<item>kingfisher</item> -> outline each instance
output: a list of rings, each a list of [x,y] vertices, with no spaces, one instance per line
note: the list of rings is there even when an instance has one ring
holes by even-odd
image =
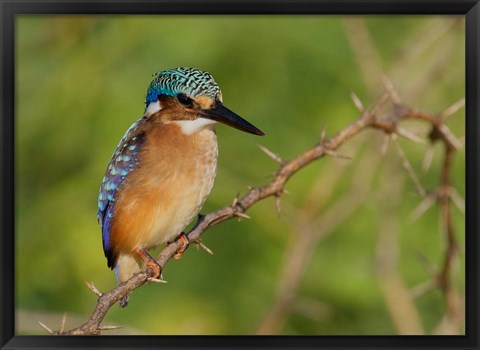
[[[263,136],[263,132],[223,105],[222,92],[210,73],[193,68],[182,67],[162,71],[154,74],[154,78],[147,89],[144,115],[132,124],[121,139],[110,160],[101,184],[98,199],[98,219],[102,233],[103,248],[108,267],[114,270],[117,284],[121,284],[141,269],[142,261],[154,271],[153,280],[159,280],[162,268],[147,251],[153,248],[180,238],[182,245],[174,257],[178,259],[189,244],[188,238],[182,231],[199,213],[213,186],[216,170],[218,152],[215,125],[219,122],[248,133]],[[128,304],[128,295],[119,302],[123,308]]]

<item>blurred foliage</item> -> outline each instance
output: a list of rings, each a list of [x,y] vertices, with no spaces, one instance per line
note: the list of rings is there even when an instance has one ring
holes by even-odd
[[[269,180],[277,166],[256,147],[261,143],[288,160],[316,143],[325,124],[329,136],[354,121],[359,114],[348,96],[353,90],[367,106],[383,91],[380,74],[365,75],[366,66],[390,76],[404,102],[435,114],[464,96],[464,26],[462,17],[382,16],[355,18],[336,16],[17,16],[16,25],[16,308],[24,314],[58,313],[58,325],[64,311],[74,318],[87,320],[97,300],[83,283],[92,280],[101,291],[115,287],[114,274],[106,267],[96,215],[98,187],[109,159],[124,131],[144,112],[144,94],[154,72],[180,66],[196,67],[211,72],[222,89],[225,104],[266,132],[262,139],[219,125],[219,166],[215,186],[202,212],[206,213],[231,202],[235,195]],[[137,334],[254,334],[278,291],[278,281],[292,242],[298,235],[298,221],[303,215],[316,218],[367,174],[372,178],[367,200],[319,244],[299,286],[298,298],[309,298],[322,305],[318,319],[294,310],[286,319],[280,334],[396,334],[396,330],[383,300],[376,273],[376,252],[380,227],[390,189],[395,188],[394,218],[398,228],[399,272],[408,288],[430,279],[419,255],[440,266],[445,248],[436,205],[413,224],[407,218],[421,200],[392,145],[384,157],[380,153],[383,135],[369,130],[340,149],[353,160],[323,159],[302,170],[286,185],[291,194],[282,198],[283,214],[278,218],[272,198],[256,204],[249,212],[251,220],[239,222],[233,220],[214,227],[204,234],[203,242],[215,252],[212,257],[191,247],[182,259],[168,264],[164,273],[168,285],[147,285],[133,292],[128,308],[112,307],[104,323],[119,324]],[[427,146],[399,140],[427,191],[438,186],[442,149],[437,144],[431,170],[423,175],[420,170]],[[432,333],[446,309],[440,292],[435,291],[415,300],[426,331]],[[456,155],[452,177],[456,188],[464,196],[465,161],[463,149]],[[463,109],[447,121],[455,135],[464,136],[465,118]],[[460,295],[464,295],[464,259],[463,252],[453,278]],[[368,51],[355,29],[359,22],[367,32],[377,61],[368,59]],[[460,245],[464,246],[464,215],[454,208],[454,225]],[[32,329],[17,317],[17,331],[21,334],[44,334],[39,327]],[[429,130],[417,124],[406,127],[421,135]],[[370,167],[358,165],[366,157],[374,161]],[[313,208],[306,199],[317,201]]]

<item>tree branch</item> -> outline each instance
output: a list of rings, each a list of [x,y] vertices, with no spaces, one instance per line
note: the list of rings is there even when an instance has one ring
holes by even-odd
[[[422,120],[432,125],[432,131],[429,136],[432,141],[441,140],[446,146],[447,151],[448,165],[444,165],[443,188],[450,187],[450,181],[447,175],[450,171],[450,163],[453,152],[460,143],[456,139],[444,123],[442,119],[403,104],[399,104],[396,94],[392,94],[392,90],[377,101],[370,110],[364,110],[358,119],[329,138],[323,137],[321,141],[296,157],[288,161],[282,160],[280,166],[273,179],[262,187],[250,189],[244,196],[233,203],[199,218],[197,225],[187,234],[190,242],[199,242],[201,236],[208,228],[235,217],[248,217],[243,213],[256,203],[270,196],[280,197],[284,192],[284,187],[287,182],[294,174],[314,161],[328,155],[336,155],[335,151],[349,140],[364,130],[370,128],[377,129],[389,134],[397,134],[397,125],[399,121],[409,119]],[[77,328],[67,331],[57,331],[52,334],[73,335],[97,335],[111,327],[100,325],[112,305],[126,295],[147,282],[153,271],[147,269],[136,274],[131,278],[115,288],[102,294],[90,283],[89,288],[99,296],[97,304],[89,320]],[[155,259],[163,268],[181,246],[181,241],[175,241],[164,248]],[[449,295],[449,274],[453,252],[457,249],[450,248],[441,279],[446,295]],[[455,247],[451,223],[450,202],[445,200],[442,204],[448,236],[452,241],[451,246]],[[393,101],[393,108],[387,116],[381,117],[377,116],[377,112],[387,100]],[[270,155],[275,154],[269,150]]]

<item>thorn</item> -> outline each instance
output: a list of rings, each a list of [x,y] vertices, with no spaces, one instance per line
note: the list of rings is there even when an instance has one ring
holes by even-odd
[[[452,201],[457,208],[463,213],[465,213],[465,201],[462,197],[454,187],[451,187],[449,193],[449,195],[452,200]]]
[[[389,78],[385,75],[382,76],[382,81],[384,85],[384,86],[388,93],[394,104],[399,104],[402,102],[401,101],[392,83]]]
[[[64,313],[62,319],[59,331],[59,334],[62,334],[64,331],[66,323],[66,313]]]
[[[430,261],[421,253],[417,253],[418,258],[430,277],[435,278],[438,276],[439,272],[439,270],[437,266]]]
[[[454,114],[459,110],[465,106],[465,99],[464,97],[454,103],[450,106],[440,113],[439,117],[444,121],[449,117]]]
[[[376,115],[380,107],[384,105],[388,100],[390,98],[390,94],[388,92],[384,92],[376,102],[371,109],[370,114],[374,116]]]
[[[426,151],[423,162],[422,163],[422,172],[423,174],[427,173],[430,168],[433,158],[434,152],[434,148],[432,144],[430,144]]]
[[[123,328],[120,326],[116,326],[104,325],[106,326],[101,325],[100,327],[99,325],[99,330],[113,330]]]
[[[250,219],[251,217],[246,214],[242,212],[235,211],[234,214],[235,216],[246,219]]]
[[[275,201],[276,209],[278,217],[280,217],[281,211],[281,196],[280,194],[276,194],[275,197]]]
[[[449,144],[455,149],[459,149],[464,146],[463,145],[452,133],[449,128],[444,125],[446,124],[440,124],[438,127],[439,130],[443,133],[444,137]]]
[[[342,159],[346,159],[351,160],[352,158],[348,156],[340,154],[335,151],[329,149],[325,149],[324,152],[326,154],[330,156]]]
[[[404,167],[409,175],[417,190],[422,197],[426,195],[426,191],[425,190],[420,183],[420,182],[406,156],[396,139],[396,135],[392,133],[392,140],[393,140],[399,155],[402,160],[402,163]]]
[[[326,136],[326,123],[322,129],[320,137],[320,144],[323,144],[325,142]]]
[[[89,282],[85,281],[85,283],[89,289],[93,292],[99,297],[100,297],[104,294],[98,290],[93,283],[94,282]]]
[[[364,107],[362,103],[356,94],[352,91],[350,95],[351,98],[355,106],[360,112],[364,112]]]
[[[279,155],[276,154],[265,147],[261,145],[258,145],[259,148],[269,157],[281,165],[285,164],[284,163],[284,162]]]
[[[239,193],[238,192],[234,199],[231,206],[234,207],[237,205],[239,197]]]
[[[437,283],[433,281],[427,281],[422,283],[421,283],[413,288],[410,291],[413,298],[416,299],[427,294],[431,292],[437,288]]]
[[[208,254],[213,255],[213,251],[204,244],[202,242],[200,239],[197,239],[197,240],[193,242],[196,244],[197,249],[199,249],[199,247],[200,247],[205,250]]]
[[[385,133],[384,136],[380,150],[381,155],[384,156],[387,152],[390,143],[391,137],[391,135],[387,133]]]
[[[425,144],[426,142],[426,140],[407,130],[403,128],[398,127],[396,131],[399,135],[408,139],[414,142],[421,144]]]
[[[37,321],[41,327],[45,330],[50,334],[54,334],[54,331],[40,321]]]
[[[412,223],[414,222],[418,219],[435,203],[437,197],[437,193],[435,192],[426,196],[412,212],[409,217],[409,218]]]
[[[241,210],[245,210],[245,209],[242,204],[241,204],[239,200],[239,194],[240,196],[239,192],[234,199],[231,205],[231,208],[235,211],[239,209]]]
[[[166,280],[150,277],[149,278],[148,276],[147,281],[161,284],[165,284],[168,283]]]

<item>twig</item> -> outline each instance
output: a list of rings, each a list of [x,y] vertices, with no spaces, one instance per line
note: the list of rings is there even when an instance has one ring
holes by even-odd
[[[458,209],[463,213],[465,213],[465,201],[455,188],[451,187],[450,190],[450,198],[457,208]]]
[[[432,144],[430,144],[427,149],[425,153],[424,159],[422,163],[422,171],[423,173],[427,173],[431,165],[433,158],[434,153],[434,149]]]
[[[343,24],[345,28],[345,33],[348,40],[353,51],[353,56],[356,60],[361,74],[362,80],[368,91],[372,93],[377,87],[378,82],[382,74],[382,62],[380,54],[370,33],[364,19],[352,17],[344,20]]]
[[[60,327],[59,332],[61,335],[64,331],[66,323],[66,313],[64,313],[62,319],[62,320]]]
[[[351,98],[355,106],[358,110],[359,112],[363,112],[365,108],[364,108],[363,104],[356,94],[353,92],[351,92]]]
[[[199,239],[193,242],[196,244],[197,248],[199,247],[206,251],[208,254],[213,255],[213,251],[208,247]]]
[[[458,252],[457,243],[454,232],[451,211],[449,190],[451,186],[451,181],[450,176],[454,150],[449,144],[445,144],[445,153],[442,168],[442,178],[439,191],[438,199],[441,210],[441,216],[446,236],[447,245],[443,265],[438,276],[438,283],[443,292],[447,308],[447,321],[449,321],[453,328],[459,329],[461,326],[461,313],[459,309],[459,301],[451,281],[451,272],[453,264]]]
[[[425,295],[438,288],[438,284],[433,281],[429,280],[419,284],[410,290],[410,292],[413,298],[418,298]]]
[[[48,333],[53,335],[54,333],[55,335],[55,332],[47,326],[41,322],[39,321],[38,320],[39,325],[48,332]]]
[[[416,143],[423,144],[427,143],[425,142],[427,141],[423,139],[415,134],[411,132],[406,129],[398,127],[397,130],[398,135],[399,135],[412,141]]]
[[[381,215],[378,222],[379,226],[376,253],[376,274],[381,293],[385,302],[385,305],[397,334],[402,335],[419,335],[424,334],[424,328],[418,311],[415,305],[413,296],[406,284],[399,270],[400,235],[399,224],[399,219],[397,214],[398,206],[402,197],[404,177],[396,177],[397,167],[390,163],[387,163],[386,174],[380,178],[384,181],[380,182],[381,189],[379,191],[384,194],[380,199],[381,205]]]
[[[385,75],[382,77],[382,81],[386,90],[390,96],[391,99],[394,104],[399,105],[401,102],[400,98],[390,79],[386,76]]]
[[[280,156],[275,153],[271,151],[267,148],[261,145],[258,145],[259,148],[269,157],[281,165],[285,164],[284,163]]]
[[[440,115],[439,117],[444,121],[449,117],[454,114],[458,111],[465,106],[465,98],[462,98],[454,103],[443,111]]]
[[[436,201],[437,199],[437,194],[438,193],[434,192],[425,196],[424,198],[410,215],[409,219],[412,223],[413,222],[420,218]]]
[[[95,293],[98,297],[101,297],[103,293],[100,292],[95,286],[93,282],[89,282],[85,281],[85,283],[89,289]]]
[[[402,163],[414,184],[417,189],[417,190],[422,197],[426,195],[426,191],[425,190],[421,184],[418,178],[406,156],[403,150],[400,146],[398,142],[394,136],[393,138],[392,138],[394,142],[393,142],[402,161]]]
[[[257,328],[256,333],[260,335],[277,334],[283,325],[287,316],[295,307],[295,299],[300,282],[306,272],[306,268],[314,253],[317,245],[330,234],[342,223],[346,221],[364,202],[368,195],[374,172],[378,164],[368,157],[364,157],[362,162],[358,164],[353,172],[363,174],[362,181],[355,177],[356,181],[350,189],[323,213],[319,217],[318,213],[321,203],[316,200],[316,191],[312,191],[310,196],[305,202],[305,206],[308,210],[302,210],[294,221],[296,234],[289,246],[278,284],[278,292],[270,307]]]

